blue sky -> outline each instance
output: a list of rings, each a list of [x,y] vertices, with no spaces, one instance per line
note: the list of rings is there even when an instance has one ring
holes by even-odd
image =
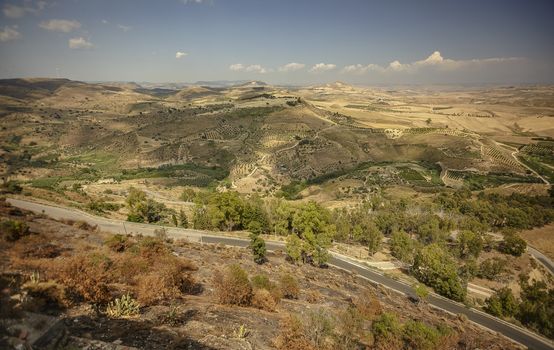
[[[199,80],[231,80],[254,79],[274,83],[307,84],[339,80],[364,85],[413,83],[418,84],[554,82],[554,1],[522,0],[441,1],[299,0],[160,0],[156,1],[134,0],[1,0],[0,27],[0,78],[46,76],[91,81],[107,80],[165,82],[193,82]]]

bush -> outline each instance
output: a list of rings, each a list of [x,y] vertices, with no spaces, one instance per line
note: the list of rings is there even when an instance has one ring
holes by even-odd
[[[179,298],[184,293],[189,293],[193,292],[196,286],[196,282],[190,271],[197,268],[190,263],[181,259],[169,255],[155,262],[150,274],[142,275],[138,276],[137,283],[137,299],[144,305],[151,305],[169,299]]]
[[[416,321],[408,321],[403,328],[402,337],[404,341],[406,348],[410,349],[431,350],[436,349],[439,342],[441,338],[441,333],[435,328],[429,326],[422,322]]]
[[[253,294],[252,301],[252,306],[263,310],[272,312],[275,311],[277,303],[272,294],[268,290],[264,289],[256,289]]]
[[[372,332],[374,336],[376,342],[386,341],[399,335],[401,330],[401,326],[395,314],[385,312],[378,317],[372,324]]]
[[[492,258],[489,258],[483,261],[479,267],[477,274],[478,277],[487,279],[492,280],[499,280],[506,271],[507,260],[496,257]]]
[[[302,321],[294,315],[289,314],[280,322],[280,333],[274,342],[275,347],[280,350],[313,350],[317,349],[312,345],[306,334]]]
[[[357,308],[350,306],[347,309],[339,313],[337,320],[337,327],[340,332],[338,336],[340,347],[344,349],[358,349],[362,348],[359,341],[365,337],[363,326],[364,326],[364,317]]]
[[[252,287],[247,274],[239,265],[235,264],[229,266],[224,274],[218,271],[215,275],[214,278],[215,293],[220,303],[225,304],[229,304],[243,306],[247,306],[251,305],[253,294]]]
[[[127,293],[120,298],[116,298],[113,302],[110,302],[106,310],[107,316],[114,318],[124,318],[135,317],[140,314],[140,304],[135,300]]]
[[[354,304],[364,318],[368,320],[372,320],[382,313],[382,307],[379,301],[373,292],[368,290],[364,290],[363,292],[359,294],[358,298],[355,300]]]
[[[317,349],[322,349],[323,345],[327,343],[327,339],[331,338],[333,336],[334,322],[333,318],[325,311],[321,309],[309,312],[306,328],[305,326],[305,331],[308,337]]]
[[[292,275],[285,273],[280,276],[279,282],[279,286],[282,294],[284,298],[291,299],[298,299],[300,292],[300,288],[298,283],[296,279]]]
[[[134,244],[131,239],[127,236],[120,234],[116,234],[111,236],[103,243],[109,248],[109,249],[115,252],[123,252],[129,249]]]
[[[510,233],[505,235],[504,240],[500,243],[499,248],[501,252],[515,256],[521,256],[525,252],[527,245],[526,241],[514,233]]]
[[[0,235],[5,241],[12,242],[19,240],[23,236],[29,235],[29,228],[26,223],[20,221],[14,220],[7,220],[0,222]]]
[[[139,241],[138,246],[138,250],[140,255],[150,260],[157,257],[162,256],[168,255],[170,251],[163,241],[156,237],[144,237]]]
[[[107,271],[111,263],[107,257],[100,255],[90,255],[80,255],[74,256],[59,262],[58,267],[53,271],[54,279],[66,287],[66,291],[71,298],[96,303],[108,302],[110,295],[109,290],[106,283],[109,278]]]

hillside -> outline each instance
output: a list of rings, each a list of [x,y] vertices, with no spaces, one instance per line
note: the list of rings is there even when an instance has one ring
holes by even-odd
[[[2,241],[0,250],[2,299],[1,318],[7,327],[1,335],[2,347],[36,342],[43,348],[56,342],[58,348],[91,347],[105,349],[112,347],[193,349],[338,349],[364,348],[375,344],[378,348],[400,348],[466,349],[471,348],[508,349],[519,348],[502,337],[487,332],[463,319],[431,308],[424,302],[415,303],[406,297],[335,268],[321,269],[307,265],[297,267],[288,262],[281,252],[270,254],[265,265],[254,264],[248,250],[152,238],[116,236],[101,232],[81,222],[61,222],[15,209],[1,202],[0,213],[1,220],[24,221],[28,228],[21,237],[9,242]],[[124,318],[110,313],[109,302],[131,292],[138,300],[137,309]],[[378,324],[392,326],[391,322],[403,327],[403,333],[383,333]],[[229,281],[226,276],[229,267],[243,269]]]

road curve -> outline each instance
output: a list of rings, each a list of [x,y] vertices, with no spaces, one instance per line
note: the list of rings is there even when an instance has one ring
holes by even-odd
[[[461,304],[432,293],[427,298],[427,302],[432,306],[453,314],[463,314],[471,321],[478,325],[503,335],[531,349],[542,350],[554,350],[553,342],[532,332],[494,317],[478,310],[469,308]],[[19,199],[8,198],[7,201],[13,206],[38,213],[42,213],[55,219],[72,220],[82,220],[97,226],[102,230],[114,233],[153,235],[155,230],[161,226],[127,222],[100,217],[77,210],[64,207],[37,203]],[[399,293],[412,294],[412,287],[405,283],[387,277],[380,273],[338,254],[332,254],[329,264],[338,268],[353,272],[374,283],[382,285]],[[247,239],[217,235],[203,231],[170,227],[166,227],[168,236],[172,238],[181,239],[185,238],[191,241],[206,243],[223,244],[232,246],[247,247],[249,242]],[[266,241],[267,250],[280,250],[284,248],[284,242]]]
[[[528,245],[527,247],[527,251],[533,256],[541,263],[554,275],[554,263],[545,255],[536,249]]]

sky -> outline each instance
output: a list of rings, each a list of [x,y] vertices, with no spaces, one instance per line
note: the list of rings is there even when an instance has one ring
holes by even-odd
[[[53,0],[0,0],[0,78],[37,77],[59,77],[87,81],[186,82],[217,80],[262,80],[270,83],[299,85],[339,81],[362,85],[395,84],[554,83],[554,1],[550,0],[418,0],[311,0]]]

